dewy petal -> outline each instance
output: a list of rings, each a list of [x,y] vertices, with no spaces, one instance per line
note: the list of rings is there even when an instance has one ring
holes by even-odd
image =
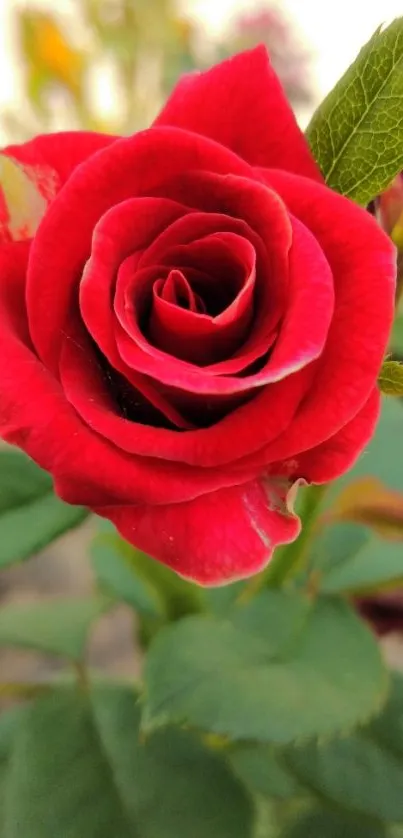
[[[322,181],[320,173],[281,86],[280,82],[271,65],[265,46],[241,53],[219,64],[206,72],[189,74],[180,81],[157,119],[154,125],[170,125],[193,131],[215,140],[235,152],[253,165],[282,169]]]
[[[116,526],[125,539],[158,560],[166,564],[182,576],[203,585],[219,585],[247,577],[258,572],[268,563],[276,546],[294,541],[300,532],[300,519],[294,514],[293,507],[297,485],[278,476],[266,479],[256,480],[208,494],[188,503],[163,505],[158,507],[134,507],[96,508],[97,513],[110,519]]]

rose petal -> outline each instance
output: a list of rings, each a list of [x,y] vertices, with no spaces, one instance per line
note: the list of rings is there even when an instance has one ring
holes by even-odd
[[[164,420],[183,430],[194,427],[175,408],[173,404],[155,387],[153,382],[140,374],[132,373],[129,380],[116,376],[116,370],[103,368],[94,351],[94,347],[88,335],[78,322],[71,316],[61,351],[59,368],[60,380],[68,400],[85,419],[88,413],[80,409],[80,400],[83,395],[83,384],[87,381],[88,391],[84,400],[88,401],[90,394],[98,389],[98,398],[116,417],[125,416],[127,410],[131,411],[136,422],[157,425],[164,424]],[[92,418],[88,415],[90,428]],[[119,444],[117,437],[115,441]]]
[[[173,128],[153,128],[126,139],[116,141],[77,168],[49,208],[33,243],[28,275],[27,292],[27,304],[30,329],[37,352],[49,369],[56,371],[66,312],[69,308],[85,263],[90,255],[93,230],[99,220],[112,206],[129,198],[148,194],[166,179],[170,179],[184,170],[204,168],[223,173],[247,174],[251,171],[248,165],[234,154],[210,140]]]
[[[191,285],[185,275],[180,270],[172,269],[169,273],[167,278],[160,287],[154,286],[154,300],[160,299],[167,303],[171,303],[177,306],[184,306],[191,312],[203,313],[207,312],[205,306],[199,295],[195,293]],[[202,276],[199,280],[203,281]]]
[[[272,68],[265,47],[261,46],[250,51],[246,51],[223,62],[206,72],[187,75],[178,84],[156,121],[154,125],[171,125],[190,130],[211,138],[234,151],[253,165],[275,167],[302,174],[321,181],[322,177],[282,89],[279,79]]]
[[[3,439],[22,448],[42,467],[52,473],[57,493],[68,502],[93,508],[108,503],[112,505],[144,503],[149,504],[165,503],[168,496],[173,503],[180,503],[212,491],[250,479],[255,476],[255,469],[233,474],[231,468],[211,469],[199,468],[155,458],[146,458],[127,453],[95,432],[87,423],[83,423],[75,409],[69,404],[58,381],[52,377],[30,347],[26,321],[24,295],[29,243],[22,242],[0,247],[0,356],[5,359],[0,392],[0,426]]]
[[[92,254],[86,265],[81,279],[79,291],[80,299],[80,310],[85,323],[95,342],[112,365],[126,375],[131,373],[122,362],[116,347],[113,324],[113,301],[116,273],[120,265],[129,255],[146,247],[161,230],[169,227],[172,222],[187,212],[186,208],[175,202],[159,198],[138,198],[125,201],[110,209],[96,226],[93,235]]]
[[[265,388],[246,404],[235,408],[227,416],[208,427],[182,432],[144,424],[144,406],[141,399],[138,406],[138,421],[117,415],[116,406],[111,400],[110,391],[98,367],[90,363],[83,364],[80,341],[66,340],[63,350],[64,360],[62,370],[62,381],[67,397],[88,426],[123,450],[133,454],[161,458],[173,463],[180,462],[205,468],[229,464],[235,473],[251,470],[248,463],[236,462],[241,458],[250,455],[275,438],[288,426],[300,401],[306,392],[310,379],[305,370],[287,380]],[[174,415],[174,405],[182,408],[176,392],[169,389],[166,395],[171,412],[165,408],[160,411],[179,427],[187,427],[182,411],[180,417]],[[209,404],[204,395],[201,406],[193,408],[200,425],[200,415],[209,416]],[[253,475],[262,471],[261,456],[251,459]],[[139,379],[133,378],[133,387]],[[140,388],[145,392],[143,383]]]
[[[25,240],[32,238],[35,234],[41,220],[47,210],[48,204],[54,198],[59,187],[58,179],[55,172],[48,167],[26,167],[5,155],[0,153],[0,243]]]
[[[373,434],[379,414],[380,396],[378,389],[374,388],[368,400],[353,419],[352,419],[333,436],[319,445],[281,461],[274,460],[270,462],[268,458],[274,454],[276,448],[276,444],[263,447],[257,453],[239,461],[239,465],[243,468],[254,465],[258,469],[267,469],[268,473],[282,474],[291,479],[303,478],[306,482],[318,484],[326,483],[339,477],[352,467],[364,448],[370,440]]]
[[[101,515],[110,519],[128,541],[169,566],[182,576],[203,585],[217,585],[231,582],[255,574],[267,564],[276,546],[296,540],[300,530],[300,519],[293,513],[292,502],[295,496],[295,488],[289,482],[271,478],[267,480],[258,480],[212,493],[185,504],[172,504],[156,507],[118,507],[112,508],[98,507],[96,511]]]
[[[256,257],[254,249],[247,239],[232,233],[215,233],[185,246],[174,248],[165,255],[164,262],[182,268],[188,275],[199,268],[204,276],[202,283],[196,274],[193,279],[199,297],[204,301],[207,311],[204,315],[180,307],[155,296],[147,326],[142,328],[140,296],[143,292],[138,283],[139,275],[135,273],[127,282],[121,282],[121,271],[119,276],[115,309],[124,331],[116,333],[117,344],[126,363],[130,364],[133,341],[146,352],[153,352],[153,346],[173,356],[194,364],[207,365],[231,356],[246,336],[254,312],[255,265]],[[215,315],[210,314],[212,306],[219,310]],[[215,272],[209,277],[208,270]]]
[[[321,247],[330,265],[334,277],[335,307],[326,345],[316,368],[315,379],[290,428],[266,453],[268,458],[282,459],[314,447],[332,436],[357,414],[372,392],[383,359],[394,314],[394,299],[396,268],[396,254],[393,245],[370,215],[351,201],[310,180],[271,171],[266,174],[269,183],[277,190],[294,214],[310,229]],[[320,421],[312,421],[315,416],[320,417]]]
[[[289,257],[288,307],[280,332],[271,354],[258,372],[237,377],[229,375],[217,375],[217,370],[226,373],[225,361],[221,366],[199,368],[151,345],[142,336],[134,321],[130,320],[132,341],[120,327],[116,329],[116,341],[122,358],[129,367],[168,385],[190,392],[222,395],[245,391],[283,379],[308,365],[320,355],[326,342],[334,304],[333,279],[328,263],[319,245],[308,229],[296,219],[292,219],[293,239]],[[193,215],[177,223],[191,222]],[[139,262],[144,265],[146,253]],[[243,357],[243,349],[237,352]]]
[[[39,171],[49,169],[56,173],[61,185],[66,182],[77,167],[90,156],[116,142],[117,137],[94,132],[75,131],[77,132],[62,132],[39,135],[24,144],[9,145],[1,152],[31,169],[38,167]]]
[[[326,483],[339,477],[352,467],[372,437],[379,416],[380,406],[380,392],[374,387],[368,400],[353,419],[352,419],[332,437],[318,446],[295,457],[294,472],[303,477],[309,482],[321,484]]]
[[[201,183],[197,182],[196,189],[202,187],[197,199],[204,197],[202,202],[209,212],[191,212],[179,219],[157,237],[152,245],[144,251],[139,261],[139,266],[152,265],[166,257],[167,249],[192,242],[197,237],[220,231],[233,231],[251,242],[256,252],[256,280],[254,314],[254,325],[247,340],[232,358],[206,366],[204,371],[212,375],[237,373],[249,366],[268,351],[276,336],[277,327],[283,313],[288,281],[288,254],[291,243],[291,223],[282,205],[273,193],[258,184],[257,201],[253,189],[251,199],[255,212],[245,212],[245,216],[257,221],[258,233],[242,217],[242,206],[250,189],[245,188],[246,179],[234,178],[229,185],[230,177],[220,178],[219,186],[223,187],[224,193],[221,197],[220,208],[225,209],[229,197],[234,199],[226,214],[215,212],[212,196],[206,201],[210,186],[210,178],[206,173],[202,173]],[[195,196],[193,177],[189,184],[189,195]],[[176,193],[175,184],[170,184],[168,191]],[[212,186],[217,190],[217,181],[213,179]]]

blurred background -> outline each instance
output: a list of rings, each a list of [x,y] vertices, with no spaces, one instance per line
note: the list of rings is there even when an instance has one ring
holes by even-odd
[[[149,125],[181,73],[206,67],[238,51],[265,42],[301,125],[305,125],[316,106],[337,80],[378,25],[403,13],[403,0],[369,0],[364,4],[355,0],[338,0],[334,4],[311,0],[134,0],[0,0],[0,145],[23,141],[40,132],[83,128],[127,135]],[[24,603],[55,596],[86,594],[93,582],[86,551],[94,528],[91,521],[78,531],[64,537],[31,561],[0,574],[0,602]],[[125,608],[100,622],[91,643],[90,662],[118,673],[132,671],[133,634],[131,627],[132,614]],[[3,679],[45,677],[48,664],[38,656],[1,650],[0,667]],[[395,649],[389,640],[389,656],[402,662],[401,641]]]
[[[308,0],[181,0],[56,0],[0,0],[0,143],[23,140],[39,131],[82,127],[126,134],[148,125],[180,74],[215,62],[241,49],[263,42],[268,46],[275,67],[302,124],[306,123],[312,110],[352,60],[360,47],[380,23],[403,13],[403,0],[367,0],[365,5],[353,0],[340,0],[333,4]]]

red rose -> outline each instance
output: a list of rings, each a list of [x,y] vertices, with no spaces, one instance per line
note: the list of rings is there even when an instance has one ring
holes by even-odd
[[[11,167],[24,188],[34,215],[10,205],[5,185],[2,215],[0,340],[3,365],[0,388],[0,422],[3,438],[20,446],[53,475],[57,493],[68,502],[86,505],[115,523],[126,539],[187,577],[209,585],[253,574],[266,564],[276,545],[296,539],[301,524],[292,511],[292,487],[302,480],[321,484],[346,471],[371,436],[378,411],[377,377],[392,320],[395,265],[394,249],[371,216],[348,200],[330,191],[324,184],[262,47],[181,81],[152,128],[125,140],[85,133],[50,135],[4,150],[3,168]]]

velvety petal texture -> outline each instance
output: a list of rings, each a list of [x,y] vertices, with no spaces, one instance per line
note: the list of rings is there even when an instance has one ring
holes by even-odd
[[[208,71],[183,78],[152,127],[126,139],[83,133],[48,135],[0,153],[0,356],[4,359],[0,383],[0,433],[5,440],[21,447],[54,477],[56,492],[69,503],[83,504],[114,522],[125,539],[182,575],[203,585],[216,585],[251,575],[266,566],[276,546],[297,539],[301,524],[292,507],[300,484],[330,481],[350,467],[371,436],[378,416],[379,398],[376,383],[394,314],[395,249],[365,210],[326,188],[263,47],[237,56]]]

